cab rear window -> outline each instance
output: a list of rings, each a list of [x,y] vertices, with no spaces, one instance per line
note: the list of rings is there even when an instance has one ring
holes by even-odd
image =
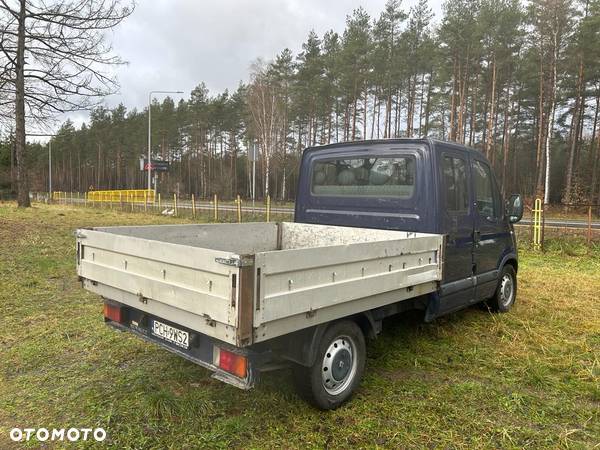
[[[311,191],[313,195],[348,197],[362,196],[367,197],[394,197],[404,199],[409,199],[413,197],[415,186],[415,158],[411,154],[406,156],[318,160],[313,163],[311,186]]]

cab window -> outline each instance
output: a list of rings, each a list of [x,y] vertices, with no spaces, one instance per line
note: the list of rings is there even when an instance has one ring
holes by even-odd
[[[483,217],[490,217],[494,218],[498,217],[498,211],[497,202],[495,199],[492,175],[488,165],[474,159],[472,164],[473,182],[474,182],[477,210],[479,215]]]
[[[318,196],[357,197],[393,197],[403,199],[409,199],[413,197],[415,186],[415,157],[410,155],[390,157],[379,157],[373,156],[361,158],[320,160],[316,161],[313,166],[311,181],[311,194]]]
[[[466,163],[464,159],[446,154],[443,158],[442,166],[443,182],[445,194],[446,207],[446,211],[450,213],[463,212],[468,211],[469,207],[468,191]]]

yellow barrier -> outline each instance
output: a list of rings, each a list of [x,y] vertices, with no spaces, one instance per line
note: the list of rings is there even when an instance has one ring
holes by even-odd
[[[127,202],[144,204],[149,203],[154,203],[155,199],[155,195],[154,190],[138,189],[140,190],[115,190],[93,191],[89,191],[87,194],[87,200],[92,202],[119,203],[125,198]]]
[[[533,212],[533,245],[536,250],[540,250],[542,245],[542,217],[543,213],[542,204],[542,200],[538,198],[535,200]]]

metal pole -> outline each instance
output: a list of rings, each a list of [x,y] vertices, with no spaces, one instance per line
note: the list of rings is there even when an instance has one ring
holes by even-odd
[[[541,244],[542,240],[541,233],[542,221],[541,223],[542,207],[542,200],[539,198],[537,198],[534,203],[534,207],[533,211],[534,215],[533,226],[533,241],[534,249],[541,250]]]
[[[152,92],[150,92],[148,102],[148,147],[147,170],[147,187],[148,191],[152,189],[151,182],[151,102]]]
[[[51,202],[52,198],[52,157],[51,142],[51,138],[48,142],[48,146],[49,164],[49,202]]]
[[[252,170],[252,204],[253,212],[254,214],[255,202],[255,192],[256,170],[256,145],[257,144],[253,143],[253,149]]]

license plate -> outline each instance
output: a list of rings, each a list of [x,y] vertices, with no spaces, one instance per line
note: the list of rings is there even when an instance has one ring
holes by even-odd
[[[189,349],[189,333],[158,321],[154,320],[152,327],[152,334],[176,345],[185,349]]]

